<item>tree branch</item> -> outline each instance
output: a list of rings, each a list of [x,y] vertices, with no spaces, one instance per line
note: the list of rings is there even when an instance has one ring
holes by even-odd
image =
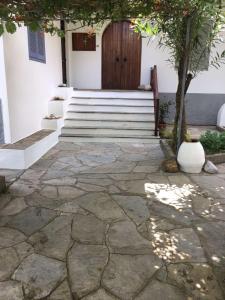
[[[193,78],[193,76],[190,72],[189,74],[188,72],[185,84],[185,96],[187,92],[191,82]]]

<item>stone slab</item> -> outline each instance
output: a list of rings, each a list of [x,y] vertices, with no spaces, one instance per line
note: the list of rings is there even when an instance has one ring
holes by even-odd
[[[111,226],[108,232],[108,243],[110,248],[110,252],[114,253],[125,254],[151,254],[152,252],[152,247],[151,242],[145,239],[138,233],[136,228],[134,224],[130,221],[121,221],[113,224]]]
[[[68,256],[68,262],[70,281],[71,290],[74,298],[78,298],[85,296],[91,292],[95,291],[100,285],[101,275],[107,263],[108,257],[108,251],[106,247],[101,245],[75,245],[71,250]]]
[[[103,274],[102,283],[105,288],[120,299],[127,300],[134,299],[134,296],[143,289],[147,282],[161,266],[161,262],[156,256],[150,255],[134,255],[136,256],[128,255],[123,255],[113,254],[110,256],[110,260]]]
[[[11,281],[8,281],[0,282],[0,300],[24,300],[22,288],[22,286],[19,282],[13,281],[9,280]]]
[[[83,243],[96,244],[103,244],[105,237],[106,226],[102,220],[100,220],[93,215],[86,215],[76,214],[73,220],[72,231],[72,238],[76,241]]]
[[[5,227],[1,227],[0,230],[0,248],[4,248],[13,246],[22,242],[26,240],[26,236],[22,233],[19,231],[15,229]]]
[[[41,299],[47,296],[56,288],[58,284],[64,280],[66,275],[66,271],[65,264],[56,260],[49,258],[36,254],[32,254],[23,261],[13,275],[13,279],[22,282],[27,299]]]

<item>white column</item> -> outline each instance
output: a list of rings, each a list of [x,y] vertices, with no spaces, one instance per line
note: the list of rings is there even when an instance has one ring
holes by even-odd
[[[11,141],[10,125],[9,114],[8,102],[7,91],[6,73],[5,68],[4,49],[4,42],[3,37],[0,37],[0,98],[2,103],[2,107],[3,123],[4,131],[5,143],[10,143]]]

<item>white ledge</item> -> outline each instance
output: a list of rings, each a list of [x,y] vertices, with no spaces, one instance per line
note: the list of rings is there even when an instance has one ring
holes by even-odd
[[[42,138],[35,140],[35,134],[34,134],[14,144],[4,145],[0,150],[0,168],[5,169],[27,169],[43,156],[49,150],[58,143],[58,135],[57,131],[52,131],[42,130],[36,134],[44,132],[45,133]],[[31,142],[27,142],[30,138]]]

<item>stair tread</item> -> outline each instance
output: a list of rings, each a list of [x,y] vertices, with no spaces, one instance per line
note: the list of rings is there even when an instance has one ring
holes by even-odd
[[[65,137],[61,136],[60,138],[59,136],[59,140],[64,142],[77,143],[77,142],[82,143],[125,143],[130,143],[137,144],[135,143],[148,144],[159,144],[159,139],[149,139],[145,138],[141,139],[137,138],[122,138],[112,137],[108,138],[96,137]]]
[[[133,127],[123,128],[125,127],[111,127],[113,126],[107,127],[103,127],[91,126],[93,127],[89,126],[65,126],[61,128],[64,129],[97,129],[95,130],[100,129],[100,130],[103,129],[122,130],[136,130],[145,131],[154,130],[150,128]]]
[[[115,135],[99,134],[87,134],[89,133],[83,134],[69,134],[63,133],[59,136],[68,137],[104,137],[108,138],[107,137],[111,138],[113,137],[118,138],[116,137],[125,138],[137,138],[137,136],[133,135],[135,136],[129,135],[131,136],[121,135]],[[154,138],[158,139],[158,137],[156,137],[153,135],[148,135],[150,136],[144,135],[139,135],[138,138],[142,139],[142,138],[146,139],[151,138],[149,139]]]
[[[118,104],[113,104],[111,103],[107,105],[105,104],[100,104],[84,103],[71,103],[68,105],[73,106],[83,106],[100,107],[110,107],[110,106],[114,107],[118,107],[122,108],[120,107],[131,108],[136,108],[140,107],[143,108],[143,107],[145,108],[154,107],[154,105],[132,105],[128,104],[130,105]]]
[[[130,115],[136,114],[140,115],[141,114],[145,114],[154,115],[154,112],[115,112],[111,111],[113,112],[109,111],[79,111],[81,110],[73,111],[69,110],[68,113],[83,113],[88,114],[86,113],[93,114],[97,114],[95,113],[102,114],[119,114],[119,115],[123,114],[121,115],[126,114],[132,114]]]
[[[125,97],[126,98],[122,97],[110,97],[94,96],[89,97],[85,96],[73,96],[70,98],[75,99],[99,99],[103,100],[101,99],[117,100],[132,100],[130,101],[135,100],[155,100],[152,98],[137,98],[139,97],[135,98]]]
[[[106,122],[106,123],[111,120],[108,119],[106,121],[105,119],[99,120],[91,120],[84,118],[85,119],[77,118],[72,118],[68,117],[64,119],[66,121],[71,120],[84,121],[90,122],[88,121],[92,122],[91,121],[97,122],[95,121],[100,122]],[[138,122],[150,123],[154,123],[154,121],[153,120],[145,121],[147,120],[142,121],[132,120],[119,120],[113,119],[110,121],[115,122],[126,122],[124,123],[129,122],[129,123],[131,122],[135,122],[133,123],[137,122],[140,123]]]
[[[104,135],[111,136],[117,135],[115,136],[129,136],[127,137],[134,136],[138,137],[141,136],[146,136],[146,137],[150,136],[154,133],[154,129],[138,129],[117,129],[111,128],[113,129],[106,128],[108,129],[97,128],[93,128],[89,129],[85,128],[73,128],[63,127],[61,131],[62,134],[71,135],[95,135],[100,136]]]
[[[103,120],[99,120],[89,119],[73,118],[66,118],[65,121],[88,121],[86,122],[91,121],[107,122],[122,122],[124,121],[122,120],[111,119]],[[142,120],[144,121],[140,120],[126,120],[123,122],[128,122],[130,123],[134,122],[143,123],[150,123],[154,124],[154,121],[152,120],[153,121],[149,120],[151,121]]]

